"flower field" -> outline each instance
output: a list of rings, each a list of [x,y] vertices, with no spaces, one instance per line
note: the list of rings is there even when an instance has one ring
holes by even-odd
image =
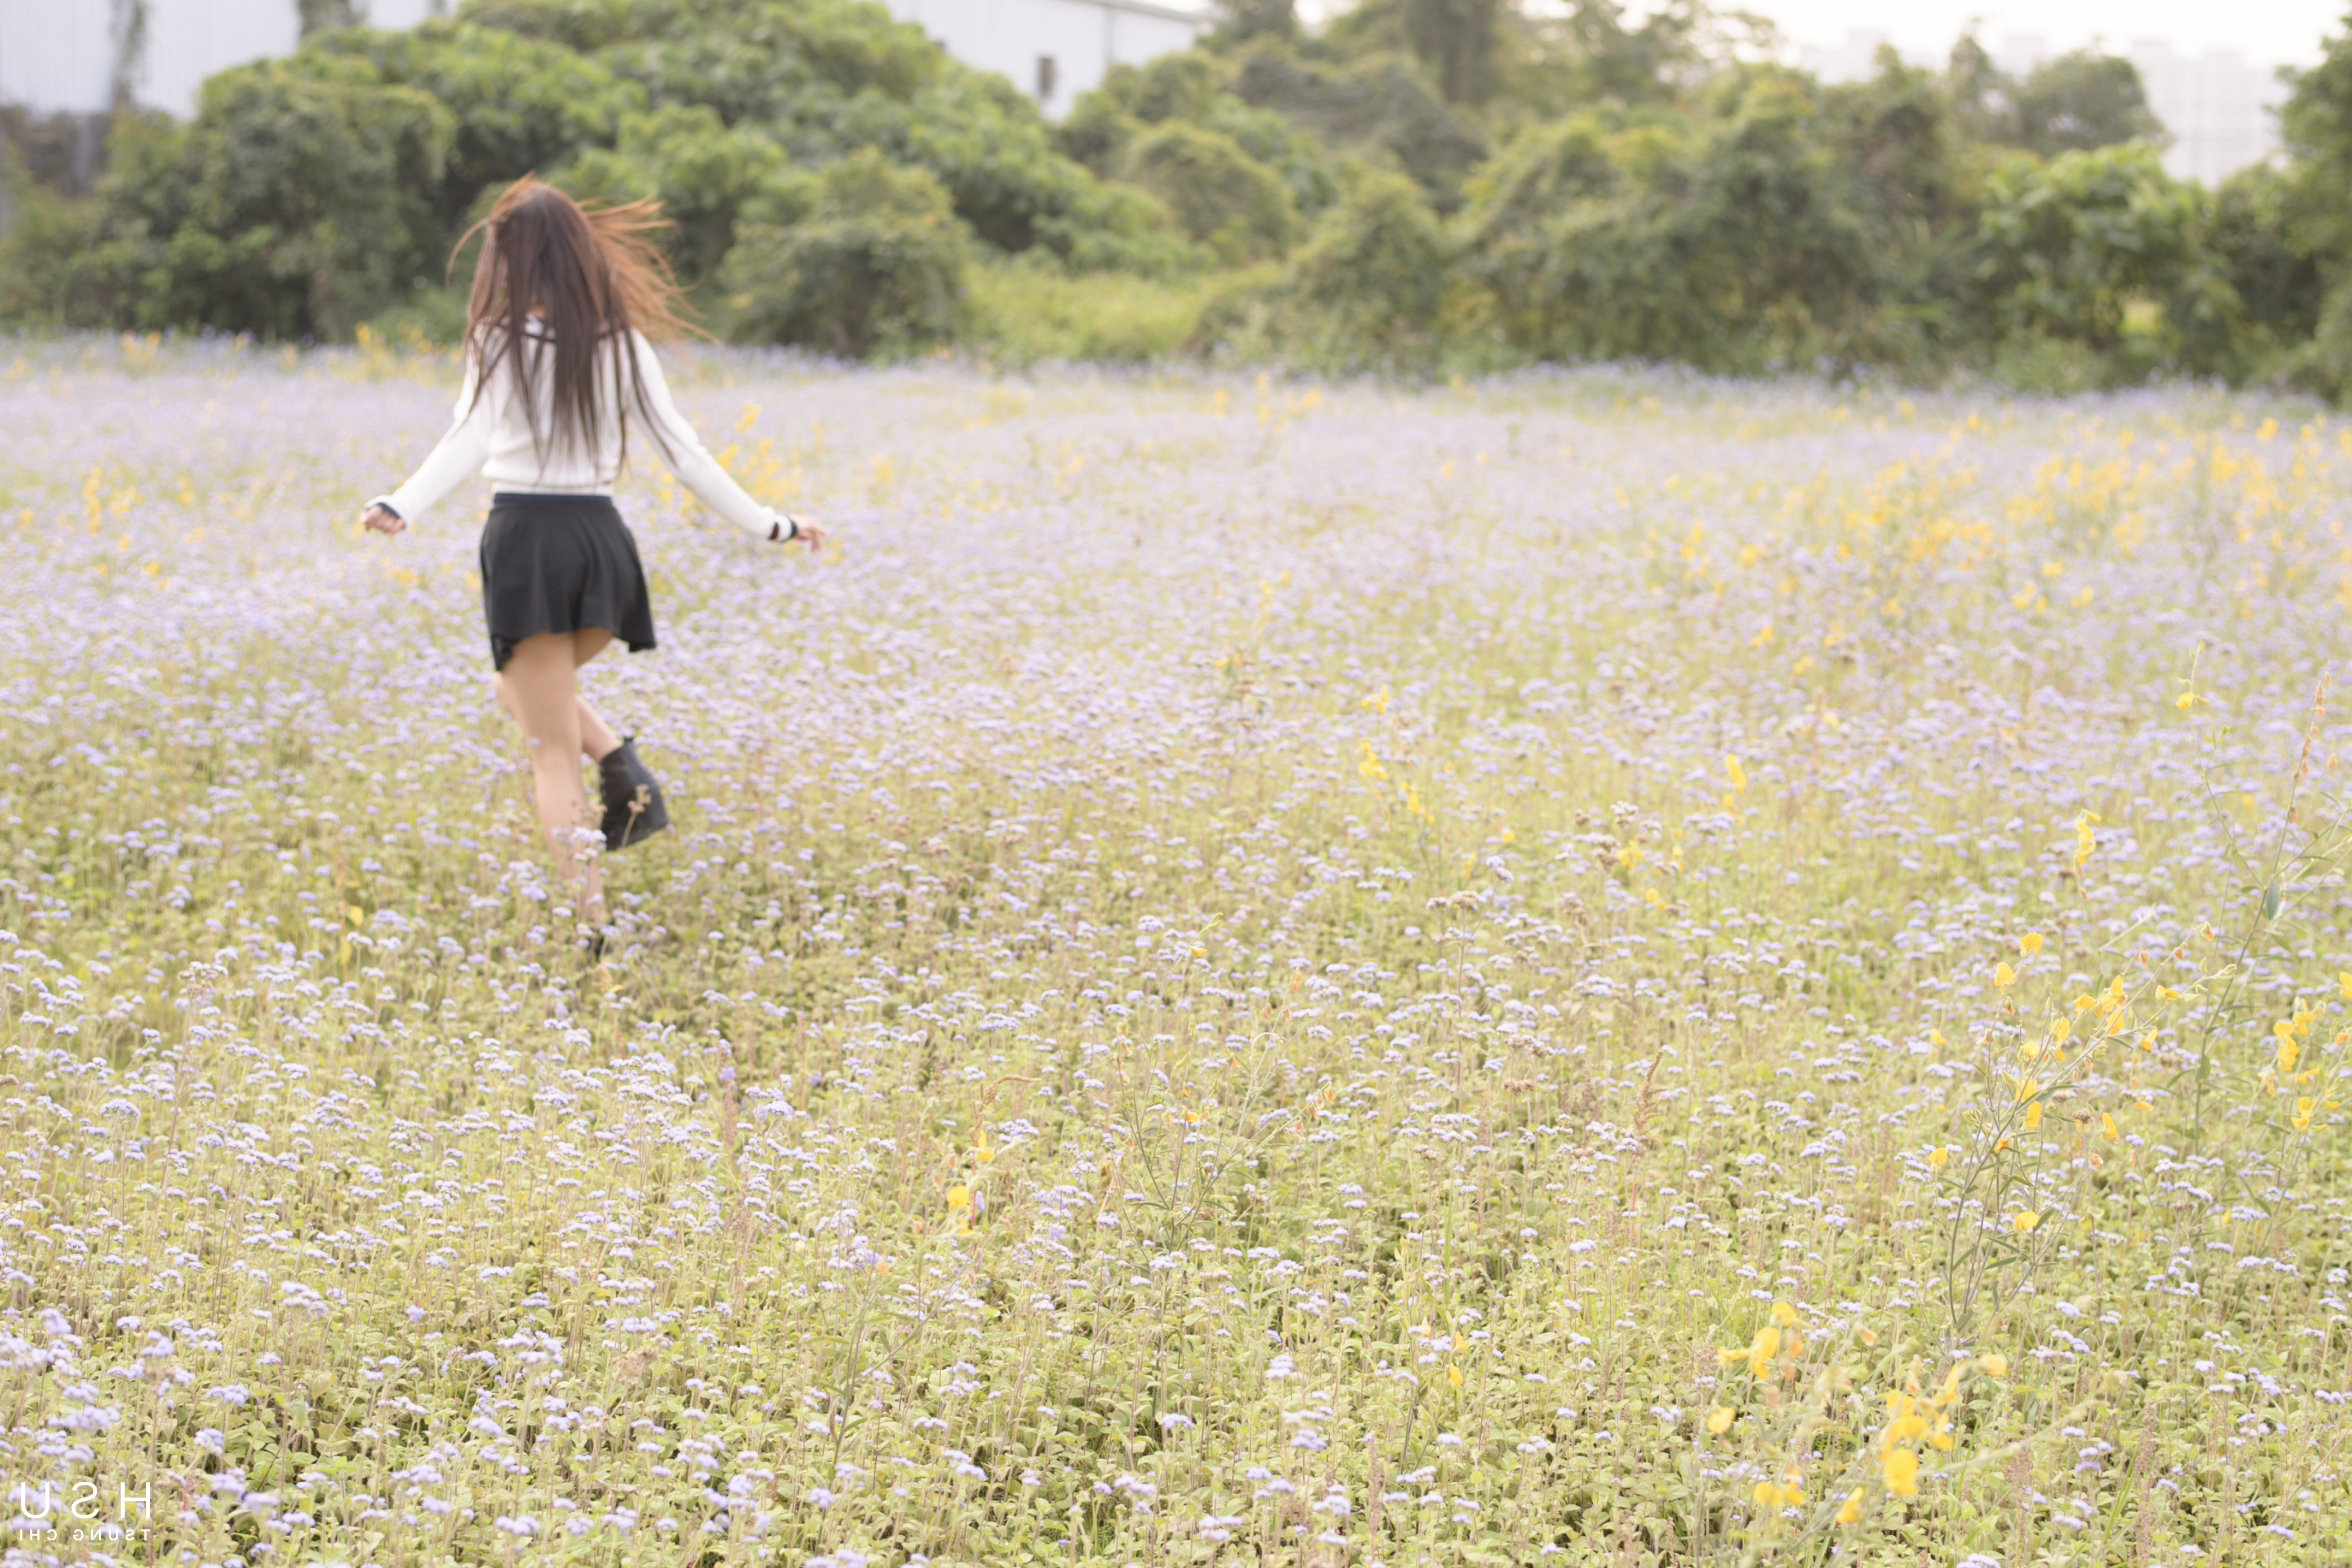
[[[1591,372],[1412,391],[1172,374],[998,381],[953,364],[866,373],[713,351],[680,361],[679,400],[755,490],[838,522],[828,560],[753,546],[649,472],[624,493],[653,582],[662,648],[591,666],[588,693],[665,776],[677,829],[608,862],[621,940],[588,964],[533,827],[522,748],[492,702],[473,570],[479,487],[391,542],[352,525],[439,432],[456,380],[446,357],[121,342],[0,346],[0,1460],[9,1563],[1426,1563],[2324,1564],[2352,1559],[2345,1048],[2352,1011],[2346,655],[2352,652],[2352,426],[2302,405],[2178,389],[2069,403]]]

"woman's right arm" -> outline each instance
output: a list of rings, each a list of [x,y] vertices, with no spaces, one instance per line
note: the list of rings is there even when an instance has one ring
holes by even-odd
[[[478,472],[487,459],[496,416],[489,395],[476,396],[479,380],[478,357],[469,351],[466,377],[455,405],[453,424],[415,473],[394,491],[368,502],[362,520],[386,532],[398,532],[398,526],[385,527],[376,521],[379,510],[389,515],[394,524],[403,526],[434,505],[464,479]]]

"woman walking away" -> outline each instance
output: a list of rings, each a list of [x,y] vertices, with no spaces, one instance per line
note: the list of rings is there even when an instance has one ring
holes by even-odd
[[[562,879],[573,889],[593,952],[603,950],[603,896],[593,856],[582,854],[594,835],[579,769],[583,753],[599,765],[602,787],[601,839],[608,850],[634,844],[667,825],[660,788],[626,738],[617,737],[579,694],[575,672],[616,636],[635,653],[655,647],[655,627],[637,549],[612,499],[634,432],[647,436],[680,479],[712,510],[769,542],[824,543],[823,528],[761,507],[719,467],[674,405],[650,341],[681,330],[677,288],[651,239],[662,222],[651,201],[587,212],[563,193],[527,176],[502,194],[486,220],[465,335],[466,374],[452,426],[410,479],[364,509],[365,526],[394,534],[477,470],[496,485],[479,547],[480,576],[498,695],[530,745],[537,807]]]

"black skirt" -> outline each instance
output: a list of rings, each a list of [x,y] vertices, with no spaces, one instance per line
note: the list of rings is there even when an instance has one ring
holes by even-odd
[[[535,635],[603,627],[636,653],[656,646],[646,582],[633,537],[609,497],[499,492],[493,496],[478,549],[486,622],[495,666],[502,670],[518,642]]]

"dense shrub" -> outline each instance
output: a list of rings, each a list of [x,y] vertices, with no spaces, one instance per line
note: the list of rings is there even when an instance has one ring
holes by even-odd
[[[1490,151],[1487,136],[1476,121],[1446,103],[1413,65],[1395,55],[1379,55],[1341,67],[1302,58],[1276,43],[1260,43],[1242,57],[1234,71],[1233,90],[1244,103],[1277,112],[1328,147],[1400,170],[1421,184],[1439,210],[1450,212],[1458,205],[1464,181]]]
[[[1015,253],[1041,245],[1074,266],[1166,269],[1188,259],[1151,203],[1106,186],[1093,173],[1060,153],[1037,107],[1002,79],[951,61],[916,26],[864,0],[476,0],[466,15],[583,52],[614,76],[635,85],[655,106],[707,109],[727,127],[768,138],[796,166],[817,167],[860,147],[874,147],[934,173],[950,193],[959,215],[987,244]]]
[[[2135,143],[2063,154],[2046,163],[2021,154],[2002,162],[1987,181],[1977,228],[1978,278],[2000,339],[2004,344],[2063,343],[2095,355],[2108,380],[2129,378],[2169,363],[2217,368],[2226,358],[2243,310],[2234,289],[2204,243],[2210,201],[2200,187],[2167,177],[2153,147]]]
[[[1312,216],[1329,205],[1338,191],[1332,158],[1319,142],[1276,111],[1251,106],[1227,89],[1227,64],[1199,50],[1171,53],[1140,66],[1115,65],[1096,90],[1082,96],[1070,115],[1054,131],[1056,146],[1099,174],[1113,175],[1121,168],[1129,147],[1150,127],[1182,121],[1226,135],[1252,157],[1282,175],[1301,215]]]
[[[455,125],[443,174],[432,194],[433,209],[450,238],[483,186],[548,170],[582,148],[614,145],[630,115],[643,112],[648,101],[642,85],[621,79],[602,63],[551,42],[466,23],[433,19],[406,31],[346,27],[321,33],[288,61],[293,70],[315,70],[329,80],[349,80],[352,62],[365,62],[378,81],[422,89],[453,114]]]
[[[1633,125],[1603,134],[1591,125],[1540,134],[1507,162],[1470,217],[1477,260],[1496,287],[1506,336],[1528,353],[1558,358],[1666,357],[1712,369],[1755,369],[1843,351],[1874,299],[1870,225],[1851,181],[1823,152],[1816,101],[1805,84],[1775,72],[1748,81],[1723,118],[1695,127]]]
[[[677,227],[674,258],[680,276],[690,281],[713,273],[732,245],[738,216],[756,203],[770,222],[796,216],[809,205],[808,177],[790,170],[784,153],[772,141],[743,129],[726,127],[707,106],[668,106],[625,119],[616,148],[588,148],[553,172],[552,180],[581,199],[626,200],[653,195]]]
[[[221,73],[204,85],[198,115],[187,125],[123,121],[97,209],[75,219],[74,249],[50,258],[43,302],[31,313],[74,324],[195,328],[201,326],[279,337],[336,337],[420,284],[436,263],[425,237],[435,232],[428,204],[442,174],[456,121],[450,112],[420,89],[380,83],[366,66],[266,61]]]
[[[1209,247],[1227,264],[1244,263],[1281,255],[1294,240],[1298,217],[1288,186],[1276,173],[1253,158],[1227,135],[1186,121],[1172,121],[1149,130],[1131,143],[1124,158],[1124,174],[1133,182],[1160,198],[1186,234]]]
[[[952,338],[961,321],[971,243],[944,187],[926,171],[895,167],[870,149],[835,163],[823,173],[812,213],[798,224],[746,223],[721,268],[720,280],[736,341],[798,344],[845,356],[898,352]]]

